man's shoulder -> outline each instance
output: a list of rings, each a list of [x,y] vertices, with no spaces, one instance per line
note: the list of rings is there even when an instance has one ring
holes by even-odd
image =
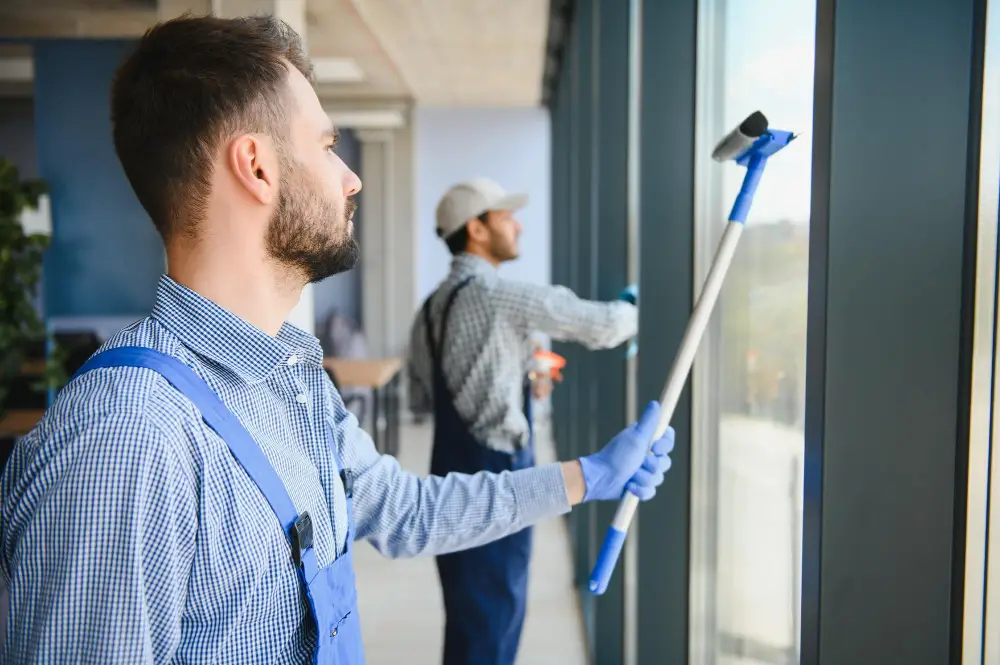
[[[501,280],[480,275],[475,275],[465,283],[460,292],[456,294],[452,309],[450,320],[462,320],[464,325],[474,321],[479,321],[490,326],[494,325],[498,315],[504,314],[503,298],[497,298],[498,293],[502,294]],[[449,292],[456,287],[452,286]]]
[[[496,278],[491,279],[483,275],[471,274],[451,273],[428,293],[421,303],[414,316],[413,328],[422,328],[424,321],[424,310],[428,309],[433,320],[437,320],[443,312],[449,301],[453,299],[452,306],[452,311],[466,306],[471,303],[478,305],[489,305],[489,299],[482,296],[488,296],[496,286]]]
[[[154,428],[169,429],[172,419],[185,416],[190,408],[157,372],[139,367],[110,367],[95,369],[79,374],[60,389],[32,436],[43,439],[69,436],[86,431],[96,431],[108,428]],[[96,353],[115,348],[134,346],[150,348],[184,360],[185,350],[179,340],[152,319],[147,317],[118,332],[107,340]]]
[[[116,509],[150,487],[163,488],[183,478],[193,488],[197,461],[189,431],[194,409],[177,398],[177,407],[169,406],[172,391],[166,381],[153,371],[134,367],[115,367],[90,370],[73,378],[59,392],[34,429],[17,441],[0,477],[0,495],[4,518],[0,522],[0,541],[8,548],[21,537],[30,522],[51,501],[92,502],[79,510],[86,513],[91,507],[97,514]],[[125,346],[146,346],[170,354],[174,344],[153,321],[143,319],[114,335],[98,351]]]
[[[194,440],[190,435],[201,423],[197,410],[154,371],[136,367],[112,367],[91,370],[75,377],[61,389],[34,429],[18,440],[4,470],[3,493],[12,502],[26,486],[22,483],[49,485],[71,471],[83,478],[101,476],[103,466],[114,465],[127,475],[147,466],[178,463],[190,469],[195,463]],[[144,346],[177,356],[179,343],[153,321],[144,318],[112,336],[98,351],[125,346]]]
[[[127,403],[141,405],[155,387],[165,381],[158,373],[147,369],[129,366],[92,369],[76,376],[60,390],[54,405],[66,401],[74,401],[81,395],[87,395],[92,399],[123,400]],[[114,334],[98,348],[94,355],[113,349],[127,347],[142,347],[151,349],[184,360],[184,347],[175,336],[148,316]]]

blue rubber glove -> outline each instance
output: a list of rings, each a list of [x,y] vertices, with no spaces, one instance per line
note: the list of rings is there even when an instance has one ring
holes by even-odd
[[[660,402],[653,401],[648,404],[639,421],[621,432],[598,452],[580,459],[586,489],[583,501],[619,500],[627,489],[643,502],[653,497],[671,464],[669,455],[674,445],[674,429],[668,426],[661,438],[653,444],[652,440],[660,417]]]
[[[626,287],[619,296],[618,299],[629,303],[633,305],[637,305],[638,295],[638,289],[637,285],[633,284]],[[636,356],[638,352],[638,347],[637,340],[634,336],[630,341],[626,353],[626,358],[631,358]]]
[[[617,299],[631,303],[629,304],[637,305],[638,295],[638,286],[634,284],[626,287],[621,293]]]

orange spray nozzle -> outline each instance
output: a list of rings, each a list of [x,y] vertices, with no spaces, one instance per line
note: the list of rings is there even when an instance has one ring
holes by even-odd
[[[560,370],[565,367],[566,363],[565,358],[553,352],[542,349],[539,349],[534,352],[531,365],[531,372],[534,378],[546,377],[556,380],[561,380],[562,376]]]

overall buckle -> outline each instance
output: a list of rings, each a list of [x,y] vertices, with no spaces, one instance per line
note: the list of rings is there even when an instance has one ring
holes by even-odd
[[[307,512],[303,512],[295,521],[292,526],[289,533],[291,544],[292,557],[296,566],[302,566],[302,553],[313,545],[313,534],[311,518]]]
[[[346,498],[351,498],[353,493],[353,475],[349,470],[341,469],[339,473],[344,489]]]

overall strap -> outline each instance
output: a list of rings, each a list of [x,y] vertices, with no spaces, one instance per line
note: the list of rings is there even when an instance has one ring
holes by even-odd
[[[203,379],[178,359],[150,348],[142,347],[119,347],[103,351],[93,356],[74,374],[73,378],[94,369],[117,367],[137,367],[149,369],[158,373],[197,407],[205,423],[223,439],[233,455],[258,487],[279,520],[286,535],[292,540],[293,554],[297,561],[300,557],[308,575],[316,565],[312,544],[311,524],[305,512],[300,520],[295,507],[282,482],[252,436]]]
[[[442,316],[439,340],[435,342],[432,331],[430,308],[431,298],[427,299],[423,308],[426,340],[435,369],[439,369],[443,372],[442,362],[443,358],[443,346],[446,333],[448,320],[452,306],[459,292],[473,280],[475,276],[467,276],[449,293]]]

